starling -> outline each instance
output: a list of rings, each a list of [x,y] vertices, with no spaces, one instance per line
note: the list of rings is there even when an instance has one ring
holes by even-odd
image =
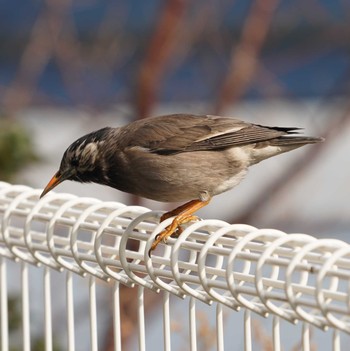
[[[114,128],[106,127],[81,137],[69,146],[63,156],[59,169],[42,192],[41,197],[66,179],[83,183],[92,182],[109,186],[127,193],[162,202],[187,202],[183,205],[163,215],[161,221],[174,216],[173,222],[158,235],[152,245],[150,252],[154,250],[161,241],[165,241],[170,236],[178,236],[181,232],[181,225],[198,218],[193,214],[209,203],[212,197],[228,190],[238,185],[247,173],[248,167],[268,158],[300,147],[304,145],[321,142],[323,138],[303,136],[299,134],[301,128],[272,127],[249,123],[233,118],[208,115],[174,114],[138,120],[122,127]]]

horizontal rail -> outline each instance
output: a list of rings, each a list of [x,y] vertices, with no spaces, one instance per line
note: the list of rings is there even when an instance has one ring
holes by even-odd
[[[342,241],[333,239],[317,239],[309,235],[297,233],[288,234],[274,229],[258,229],[248,225],[227,223],[219,220],[204,220],[187,225],[178,240],[170,238],[166,244],[161,243],[150,259],[148,252],[156,235],[172,222],[170,218],[159,224],[159,219],[162,213],[138,206],[128,206],[115,202],[105,202],[92,198],[81,198],[68,194],[50,193],[39,201],[41,190],[0,182],[0,256],[10,259],[49,267],[60,271],[65,270],[84,276],[93,276],[106,281],[113,280],[129,286],[136,285],[156,291],[163,290],[183,298],[187,295],[209,304],[218,302],[233,309],[245,308],[263,316],[271,314],[293,323],[304,321],[325,330],[329,327],[350,333],[350,245]]]

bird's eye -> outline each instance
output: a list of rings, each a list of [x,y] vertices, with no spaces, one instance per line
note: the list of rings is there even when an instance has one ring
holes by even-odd
[[[78,166],[79,163],[78,158],[74,157],[71,159],[71,165],[75,167]]]

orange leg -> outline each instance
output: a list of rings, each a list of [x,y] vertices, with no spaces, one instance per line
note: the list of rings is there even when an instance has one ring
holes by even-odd
[[[162,222],[167,219],[171,217],[176,216],[192,207],[192,206],[197,204],[201,200],[192,200],[176,208],[175,209],[165,213],[161,216],[160,222]]]
[[[167,238],[175,234],[177,238],[181,233],[182,230],[180,226],[193,220],[197,220],[199,218],[193,215],[193,214],[201,208],[207,205],[210,201],[210,199],[206,201],[196,200],[192,200],[185,204],[177,208],[172,211],[166,213],[161,217],[161,221],[162,221],[175,215],[176,216],[173,220],[171,224],[167,227],[161,233],[157,235],[153,243],[149,252],[149,256],[151,256],[151,252],[156,249],[156,248],[161,241],[166,242]]]

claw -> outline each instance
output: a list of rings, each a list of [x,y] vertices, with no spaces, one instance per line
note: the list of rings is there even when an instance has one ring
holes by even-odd
[[[161,222],[171,217],[175,216],[171,224],[165,228],[162,232],[156,235],[154,240],[148,253],[148,256],[151,257],[152,251],[156,249],[156,248],[160,242],[166,243],[168,238],[171,237],[176,238],[180,236],[183,230],[182,231],[181,225],[187,223],[191,221],[197,221],[201,219],[193,214],[193,213],[209,203],[210,199],[206,201],[197,200],[193,200],[179,207],[172,211],[165,213],[161,216],[160,221]]]
[[[181,234],[183,231],[182,227],[179,226],[171,236],[173,238],[178,238]]]

